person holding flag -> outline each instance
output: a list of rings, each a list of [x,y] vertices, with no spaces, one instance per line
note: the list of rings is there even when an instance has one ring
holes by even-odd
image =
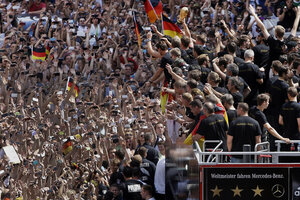
[[[173,61],[170,54],[168,50],[168,47],[165,41],[160,41],[156,46],[158,50],[159,51],[154,51],[151,44],[152,34],[153,33],[149,32],[147,34],[147,41],[146,39],[147,47],[147,52],[152,56],[157,58],[161,58],[160,65],[160,66],[156,72],[149,81],[152,85],[159,78],[163,71],[164,73],[165,78],[163,82],[163,87],[170,87],[172,79],[172,76],[171,76],[166,68],[167,64],[173,65]],[[161,92],[161,106],[163,114],[165,111],[165,104],[166,106],[168,100],[171,100],[171,96],[170,98],[167,93],[163,92]]]
[[[141,43],[142,45],[141,39],[141,35],[140,35],[143,31],[143,29],[139,22],[137,21],[136,16],[134,11],[133,14],[133,19],[134,23],[135,31],[136,34],[139,47],[140,49],[141,47]]]
[[[75,81],[74,83],[74,79],[70,77],[68,77],[67,85],[66,86],[66,90],[68,91],[72,90],[70,91],[74,91],[75,97],[78,97],[80,91],[78,85],[77,85]],[[73,90],[70,89],[74,88],[73,89]]]

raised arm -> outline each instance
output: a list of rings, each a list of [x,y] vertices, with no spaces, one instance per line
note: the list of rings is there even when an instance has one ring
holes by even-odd
[[[181,81],[186,83],[188,81],[185,80],[181,77],[175,73],[174,73],[170,64],[168,64],[167,63],[166,68],[172,77],[175,81]]]
[[[163,35],[162,33],[158,31],[157,27],[155,25],[151,24],[150,26],[155,33],[161,38],[164,37],[164,33]]]
[[[151,55],[156,58],[160,58],[161,56],[159,52],[154,50],[152,47],[151,38],[152,40],[152,34],[153,33],[149,32],[147,34],[147,41],[148,39],[147,44],[147,52]]]
[[[293,9],[295,12],[296,13],[296,17],[294,21],[293,27],[291,31],[291,35],[294,36],[296,36],[296,33],[298,28],[300,17],[300,6],[294,8]]]
[[[268,39],[270,35],[267,30],[263,23],[262,22],[258,17],[256,13],[255,14],[255,10],[250,4],[249,6],[249,10],[250,14],[252,14],[255,19],[255,20],[257,24],[261,30],[266,40],[267,39]]]
[[[226,78],[226,74],[220,70],[219,66],[217,64],[219,60],[220,59],[216,58],[212,61],[213,63],[213,67],[215,72],[219,75],[222,80],[225,80]]]

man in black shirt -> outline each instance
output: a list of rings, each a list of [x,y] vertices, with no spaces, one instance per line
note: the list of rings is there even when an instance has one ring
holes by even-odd
[[[234,100],[232,95],[230,94],[226,94],[221,97],[221,99],[222,103],[226,109],[227,114],[228,118],[228,124],[230,125],[232,121],[234,121],[237,117],[237,112],[234,106],[233,107],[234,103]]]
[[[147,152],[147,156],[145,157],[156,165],[159,159],[158,151],[151,145],[152,141],[153,137],[152,139],[152,134],[150,133],[146,133],[144,136],[145,143],[142,145],[148,150]]]
[[[226,68],[226,73],[220,70],[220,69],[216,63],[218,60],[219,59],[214,59],[213,62],[213,67],[215,72],[219,74],[219,75],[223,80],[226,86],[228,83],[228,79],[231,77],[237,77],[239,80],[241,84],[238,90],[242,93],[244,98],[248,96],[251,90],[249,86],[242,77],[238,76],[239,72],[239,67],[234,63],[228,64]]]
[[[239,102],[243,102],[243,96],[238,89],[241,83],[240,82],[237,77],[230,77],[228,81],[227,87],[230,93],[233,97],[234,103],[234,107],[238,107],[237,106]]]
[[[293,4],[293,0],[285,0],[285,5],[282,11],[282,12],[279,16],[279,20],[278,24],[281,25],[289,31],[293,28],[293,23],[296,17],[296,13],[295,13]]]
[[[235,42],[232,41],[228,43],[226,47],[228,54],[232,55],[234,59],[234,63],[237,65],[239,65],[245,62],[244,61],[244,60],[238,57],[237,57],[236,53],[237,49],[237,46]]]
[[[248,84],[250,87],[251,91],[249,95],[245,98],[245,102],[249,104],[250,105],[255,105],[255,99],[258,93],[258,84],[263,84],[263,74],[260,70],[258,66],[253,63],[254,58],[254,54],[253,50],[249,49],[250,50],[246,50],[244,54],[245,59],[245,63],[239,65],[239,76],[243,78]]]
[[[141,194],[140,193],[142,189],[143,183],[142,182],[138,180],[133,178],[133,169],[130,167],[126,166],[125,168],[124,166],[123,174],[126,180],[124,184],[123,193],[123,200],[142,200]]]
[[[293,80],[294,86],[297,87],[299,86],[300,78],[300,59],[295,59],[293,62],[292,66],[294,70],[293,73],[294,73]],[[298,90],[299,92],[299,89]]]
[[[190,133],[196,128],[197,128],[198,125],[199,127],[199,121],[202,120],[203,116],[204,116],[203,112],[203,108],[202,103],[199,99],[194,99],[196,100],[193,100],[190,104],[191,113],[193,114],[194,118],[193,118],[195,122],[194,123],[189,130],[189,134]]]
[[[297,101],[297,89],[294,87],[289,87],[287,93],[289,102],[284,103],[281,109],[279,117],[279,124],[283,125],[284,127],[284,133],[285,137],[288,137],[293,140],[299,140],[300,138],[300,105]]]
[[[277,80],[274,81],[267,90],[269,93],[271,98],[270,105],[267,110],[266,113],[269,122],[271,126],[275,128],[278,132],[281,132],[278,122],[279,113],[282,106],[285,102],[287,99],[287,90],[289,87],[288,83],[286,82],[288,73],[288,68],[285,66],[280,66],[278,69],[278,76]],[[272,140],[272,137],[269,138]]]
[[[205,140],[222,140],[223,142],[222,147],[224,151],[227,151],[226,133],[228,129],[228,126],[226,122],[224,117],[222,115],[214,114],[214,105],[210,102],[208,102],[203,105],[203,111],[204,113],[207,117],[201,121],[201,122],[198,128],[197,133],[199,133],[194,136],[193,135],[193,140],[198,141],[203,135],[205,138]],[[207,145],[207,147],[214,147],[215,145],[211,146]]]
[[[253,46],[254,56],[254,63],[260,67],[264,67],[264,69],[267,65],[269,57],[269,53],[270,47],[265,44],[266,42],[262,33],[260,33],[256,38],[257,44],[254,48]]]
[[[271,73],[272,75],[273,76],[269,78],[266,83],[266,88],[265,88],[267,93],[269,93],[268,89],[270,89],[272,84],[278,79],[278,73],[279,69],[282,65],[282,63],[278,60],[274,60],[272,63],[272,67],[270,75]]]
[[[208,55],[207,54],[203,54],[197,57],[198,63],[200,67],[201,73],[201,81],[203,84],[207,82],[207,79],[208,75],[211,71],[211,69],[209,67],[210,64]]]
[[[269,55],[269,59],[267,67],[265,73],[268,80],[270,68],[273,60],[278,60],[281,54],[282,55],[284,52],[284,47],[285,49],[284,40],[285,28],[279,25],[275,27],[275,35],[276,39],[271,36],[266,28],[255,12],[255,10],[250,4],[249,9],[250,14],[252,14],[258,26],[261,30],[270,48]]]
[[[153,181],[154,181],[154,178],[156,167],[154,163],[147,159],[146,160],[148,150],[144,147],[140,147],[138,151],[138,153],[142,158],[142,163],[140,164],[140,168],[141,167],[148,171],[152,182]],[[154,182],[151,183],[152,186],[154,186]]]
[[[164,72],[165,78],[165,83],[170,83],[171,79],[172,81],[172,76],[171,76],[166,68],[167,63],[168,64],[172,65],[173,61],[169,52],[168,51],[168,47],[166,43],[167,42],[162,41],[158,42],[156,46],[158,50],[159,51],[154,51],[152,47],[151,41],[152,37],[152,33],[150,32],[148,32],[147,37],[148,38],[147,43],[147,52],[154,57],[159,58],[161,58],[160,66],[156,72],[149,81],[151,83],[155,82],[161,75],[163,71]]]
[[[288,138],[284,138],[269,124],[265,115],[263,112],[268,106],[270,97],[266,94],[259,94],[257,97],[257,106],[253,106],[249,111],[249,116],[258,121],[259,124],[262,131],[262,135],[261,138],[262,142],[267,141],[267,132],[271,133],[273,136],[288,143],[289,143],[289,139]],[[274,143],[270,145],[272,146],[273,144],[275,147],[274,141],[271,141]]]
[[[258,122],[252,118],[248,116],[248,112],[249,108],[247,104],[245,103],[239,103],[238,107],[237,108],[237,113],[239,117],[231,123],[227,136],[227,143],[228,151],[239,151],[239,152],[243,151],[243,145],[246,144],[250,144],[251,146],[251,151],[253,151],[256,144],[261,142],[261,130]],[[232,156],[231,162],[238,163],[242,162],[242,156]]]
[[[281,109],[279,117],[279,124],[283,125],[284,127],[284,137],[288,137],[292,140],[299,140],[300,138],[300,105],[297,101],[297,95],[298,93],[296,88],[295,87],[292,87],[288,88],[288,102],[284,103]],[[290,163],[291,162],[300,162],[300,158],[298,156],[296,157],[281,157],[280,162]],[[291,144],[281,144],[281,151],[292,151]],[[293,144],[294,146],[294,151],[297,151],[299,143],[297,144]]]
[[[190,43],[191,39],[187,36],[183,36],[181,39],[181,56],[184,61],[189,64],[192,64],[194,58],[193,55],[193,50],[194,49],[190,48]]]

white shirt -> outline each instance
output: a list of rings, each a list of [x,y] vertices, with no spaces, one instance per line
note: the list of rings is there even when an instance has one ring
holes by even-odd
[[[158,161],[156,168],[155,174],[154,181],[155,188],[157,193],[161,194],[165,194],[165,158],[162,158],[162,159]]]
[[[78,31],[81,31],[85,33],[86,33],[88,28],[86,27],[88,26],[83,26],[79,25],[78,28],[77,32]]]
[[[102,32],[99,24],[98,23],[96,27],[95,28],[94,24],[92,24],[90,29],[89,32],[90,35],[94,35],[98,38],[102,37],[101,36],[101,34]]]

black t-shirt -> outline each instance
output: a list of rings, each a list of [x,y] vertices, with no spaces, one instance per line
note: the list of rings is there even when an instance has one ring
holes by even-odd
[[[234,121],[237,117],[237,111],[235,110],[227,110],[226,113],[227,111],[228,120],[229,126],[233,120]]]
[[[296,102],[292,101],[290,101],[285,103],[284,103],[280,112],[283,118],[284,128],[284,136],[289,138],[293,140],[299,140],[300,138],[300,134],[298,128],[297,118],[300,118],[300,104]]]
[[[181,48],[181,58],[188,64],[192,64],[194,59],[193,53],[193,49],[190,48],[186,50],[182,50]]]
[[[124,184],[123,197],[124,200],[142,200],[141,194],[141,190],[143,185],[141,181],[136,180],[132,179],[128,180],[126,180]]]
[[[239,47],[239,56],[236,52],[236,54],[239,58],[244,59],[244,54],[247,49],[240,49]]]
[[[245,62],[242,58],[238,57],[234,57],[234,63],[239,66],[241,64],[245,63]]]
[[[271,87],[267,89],[269,92],[271,99],[270,98],[270,103],[266,112],[268,114],[278,116],[281,108],[287,98],[287,90],[289,87],[289,86],[285,81],[278,79],[277,79],[269,86]]]
[[[200,113],[201,114],[199,114],[193,118],[195,122],[194,122],[189,130],[189,134],[194,130],[197,125],[199,121],[201,116],[204,115],[202,110]]]
[[[201,77],[200,81],[204,84],[207,83],[207,79],[208,75],[212,70],[211,69],[207,67],[201,66],[201,71],[200,69],[201,73]]]
[[[264,44],[258,44],[260,45],[256,45],[253,49],[255,57],[254,55],[254,63],[260,67],[265,67],[268,63],[269,56],[269,52],[270,48]]]
[[[237,49],[235,53],[237,57],[241,58],[242,60],[244,57],[242,54],[244,53],[243,50],[238,47],[237,48]]]
[[[153,180],[154,182],[154,178],[156,167],[154,163],[148,160],[143,158],[142,163],[140,166],[142,168],[143,168],[148,171],[152,182]]]
[[[228,92],[228,90],[226,88],[217,86],[218,87],[213,87],[214,90],[222,94],[227,94]]]
[[[123,174],[119,172],[113,172],[110,177],[109,182],[110,185],[115,184],[119,185],[123,183],[124,181],[125,183],[125,180]]]
[[[294,22],[296,17],[296,15],[292,7],[291,9],[287,9],[287,11],[285,12],[283,20],[278,22],[278,25],[282,25],[285,29],[292,29],[293,27]],[[291,30],[286,30],[289,31]]]
[[[251,151],[253,151],[256,143],[256,141],[255,137],[261,135],[261,130],[258,122],[250,117],[248,116],[241,116],[232,122],[229,128],[228,135],[233,136],[232,147],[232,151],[243,151],[243,145],[246,144],[250,144],[251,146]],[[241,156],[237,156],[235,157],[239,157]]]
[[[158,152],[156,149],[147,143],[144,143],[143,146],[148,150],[146,159],[150,160],[152,162],[156,165],[159,159]]]
[[[260,79],[264,78],[263,77],[263,75],[260,71],[258,66],[252,63],[245,63],[240,65],[239,66],[239,76],[243,78],[248,84],[250,87],[251,91],[250,93],[245,100],[249,100],[249,102],[251,101],[257,96],[258,92],[258,82],[255,80]]]
[[[292,79],[293,83],[295,84],[300,82],[300,76],[296,74],[296,71],[293,71],[294,75]]]
[[[269,93],[270,93],[269,90],[270,89],[272,84],[278,79],[278,75],[274,75],[274,76],[268,79],[266,86],[266,92]]]
[[[223,150],[226,151],[227,151],[227,147],[226,132],[228,130],[228,126],[226,122],[224,117],[222,115],[214,114],[213,114],[202,120],[198,128],[197,133],[204,136],[205,138],[205,140],[222,140],[223,142]],[[207,145],[207,147],[213,147],[216,145],[214,144],[211,146]]]
[[[188,117],[192,119],[196,118],[195,117],[191,111],[192,110],[188,107],[186,107],[186,113],[185,113],[187,117]]]
[[[167,63],[168,64],[172,65],[173,63],[173,61],[169,52],[168,52],[161,58],[160,67],[161,68],[165,69],[164,70],[165,79],[168,83],[169,82],[172,80],[172,76],[171,76],[166,68]]]
[[[266,134],[267,130],[264,126],[264,124],[268,123],[267,120],[267,119],[265,115],[262,111],[257,108],[257,106],[254,106],[250,108],[249,112],[249,116],[256,120],[259,124],[262,131],[261,141],[265,141],[266,138]]]
[[[238,103],[243,102],[243,96],[240,92],[236,92],[234,93],[230,93],[233,97],[234,103],[234,107],[237,108]]]
[[[268,73],[273,61],[279,59],[280,55],[284,54],[284,48],[285,46],[283,41],[278,40],[274,38],[270,35],[268,39],[267,40],[268,45],[270,49],[269,53],[268,70],[267,69],[266,74],[268,77]]]

